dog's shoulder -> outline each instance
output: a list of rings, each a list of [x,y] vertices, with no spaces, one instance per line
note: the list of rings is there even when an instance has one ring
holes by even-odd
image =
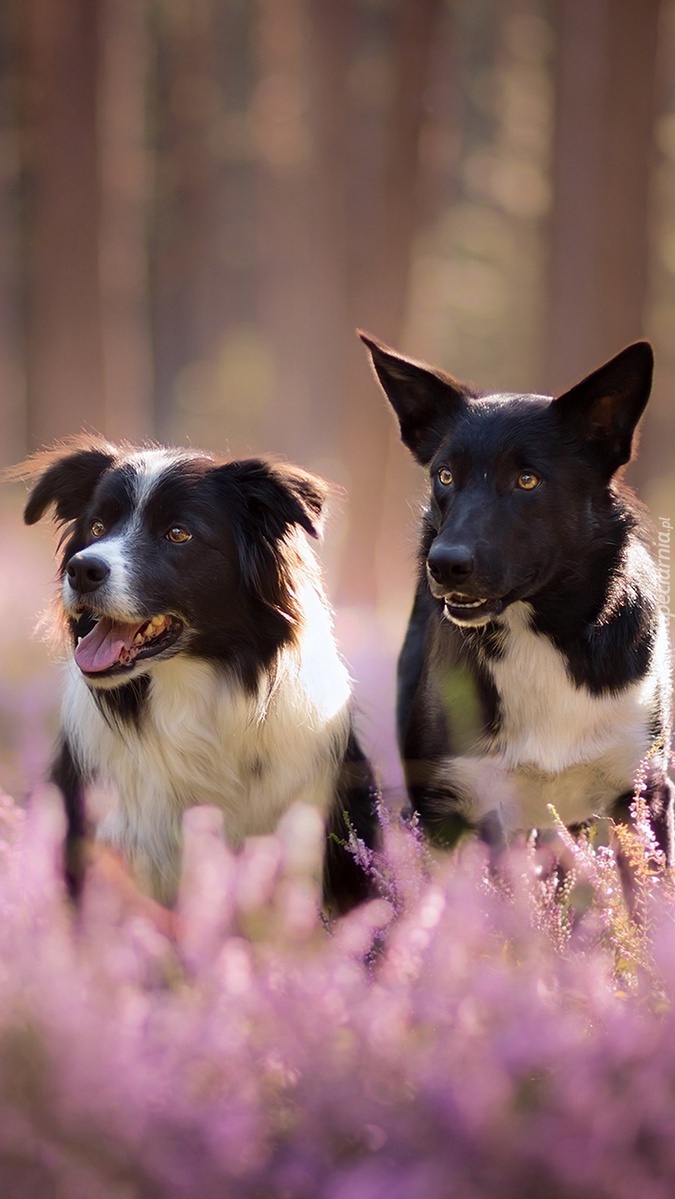
[[[564,656],[571,677],[576,685],[598,695],[617,691],[638,682],[651,672],[669,671],[669,650],[664,645],[658,579],[653,557],[642,527],[629,532],[621,546],[613,569],[606,574],[593,569],[593,562],[589,564],[587,577],[581,574],[572,583],[570,602],[552,592],[535,598],[532,622],[537,630],[547,635]],[[585,604],[595,589],[600,601],[580,620],[577,607]]]

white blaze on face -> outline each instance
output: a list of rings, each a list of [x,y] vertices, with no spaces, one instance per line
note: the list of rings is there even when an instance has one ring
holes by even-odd
[[[100,586],[90,593],[81,593],[71,582],[66,569],[62,586],[62,599],[66,612],[75,619],[86,608],[99,617],[97,624],[80,639],[75,650],[75,661],[82,671],[91,675],[102,674],[117,665],[130,666],[146,644],[171,629],[172,617],[166,613],[154,614],[148,619],[147,609],[137,591],[134,566],[139,553],[138,541],[143,522],[144,509],[161,479],[173,463],[190,456],[163,449],[153,449],[132,454],[124,465],[132,466],[133,508],[123,525],[110,536],[105,534],[77,554],[79,561],[86,565],[87,561],[102,563],[109,573]]]
[[[134,489],[134,500],[136,513],[140,516],[164,474],[172,467],[180,463],[198,459],[204,459],[205,455],[183,451],[178,452],[165,448],[153,448],[136,452],[127,457],[126,464],[135,472]]]

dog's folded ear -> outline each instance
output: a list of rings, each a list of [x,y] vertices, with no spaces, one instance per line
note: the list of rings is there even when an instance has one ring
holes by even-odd
[[[291,526],[298,525],[313,538],[321,536],[326,500],[333,489],[327,481],[294,465],[260,459],[248,459],[229,463],[214,470],[213,474],[220,483],[225,494],[231,497],[236,491],[237,505],[267,538],[273,541],[283,538]]]
[[[333,488],[327,481],[294,465],[282,464],[274,464],[271,468],[271,477],[277,486],[281,488],[287,498],[287,511],[293,522],[299,525],[312,537],[319,538],[323,532],[326,503]]]
[[[358,335],[368,349],[376,375],[399,420],[402,440],[420,464],[427,466],[438,446],[443,429],[447,430],[447,418],[460,411],[465,402],[473,393],[450,375],[403,356],[361,330],[357,330]]]
[[[88,444],[64,443],[38,453],[7,472],[5,477],[11,480],[21,479],[33,483],[24,511],[24,519],[27,525],[32,525],[42,518],[50,506],[54,505],[56,522],[63,523],[76,519],[93,492],[102,474],[115,460],[114,448],[105,442],[91,440]]]
[[[610,475],[630,459],[635,429],[647,403],[651,389],[653,370],[653,353],[649,342],[639,341],[628,346],[622,351],[554,401],[553,410],[566,428],[598,458],[604,463]]]
[[[297,551],[291,547],[289,533],[298,526],[315,539],[320,535],[325,501],[332,488],[324,480],[295,466],[262,459],[250,459],[230,462],[214,468],[211,475],[225,519],[234,533],[243,583],[286,628],[296,626],[300,615],[294,593],[297,580]]]

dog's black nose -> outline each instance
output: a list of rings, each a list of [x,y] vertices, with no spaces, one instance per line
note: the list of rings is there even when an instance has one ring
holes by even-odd
[[[433,544],[429,552],[427,562],[429,571],[433,579],[437,582],[444,585],[457,584],[466,580],[474,571],[474,559],[468,547],[460,545],[448,546],[440,544]]]
[[[108,577],[110,573],[109,567],[103,559],[83,554],[76,554],[69,561],[66,568],[67,577],[72,588],[81,593],[86,593],[94,591],[100,587]]]

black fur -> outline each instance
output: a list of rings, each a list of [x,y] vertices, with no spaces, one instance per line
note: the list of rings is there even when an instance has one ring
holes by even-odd
[[[505,394],[481,397],[444,373],[408,359],[362,333],[380,383],[398,416],[403,441],[430,476],[429,502],[423,518],[416,597],[399,663],[398,735],[411,801],[430,833],[451,845],[469,827],[477,828],[493,845],[518,826],[519,812],[491,808],[489,794],[467,799],[467,773],[482,764],[499,766],[516,809],[522,779],[539,771],[542,779],[541,823],[549,823],[544,791],[549,784],[564,802],[567,778],[578,790],[567,765],[589,772],[588,817],[609,812],[621,817],[644,751],[649,757],[646,796],[656,834],[670,862],[673,858],[673,794],[667,774],[670,752],[670,679],[657,570],[648,547],[649,535],[639,504],[617,474],[631,456],[635,428],[650,395],[652,351],[645,341],[630,346],[561,397]],[[554,716],[559,695],[545,695],[545,678],[518,678],[517,664],[534,671],[536,662],[562,664],[559,675],[571,706],[570,729],[574,726],[574,697],[601,721],[603,712],[622,711],[637,748],[627,777],[601,797],[591,741],[576,760],[573,739],[560,754],[559,770],[544,768],[549,747],[564,733]],[[529,730],[520,726],[529,682],[545,698],[529,712],[540,744],[523,749]]]
[[[59,788],[63,796],[66,815],[66,841],[64,849],[64,864],[66,883],[70,894],[75,898],[80,893],[85,867],[85,849],[88,831],[86,811],[85,782],[80,768],[66,739],[61,739],[51,767],[51,779]]]

